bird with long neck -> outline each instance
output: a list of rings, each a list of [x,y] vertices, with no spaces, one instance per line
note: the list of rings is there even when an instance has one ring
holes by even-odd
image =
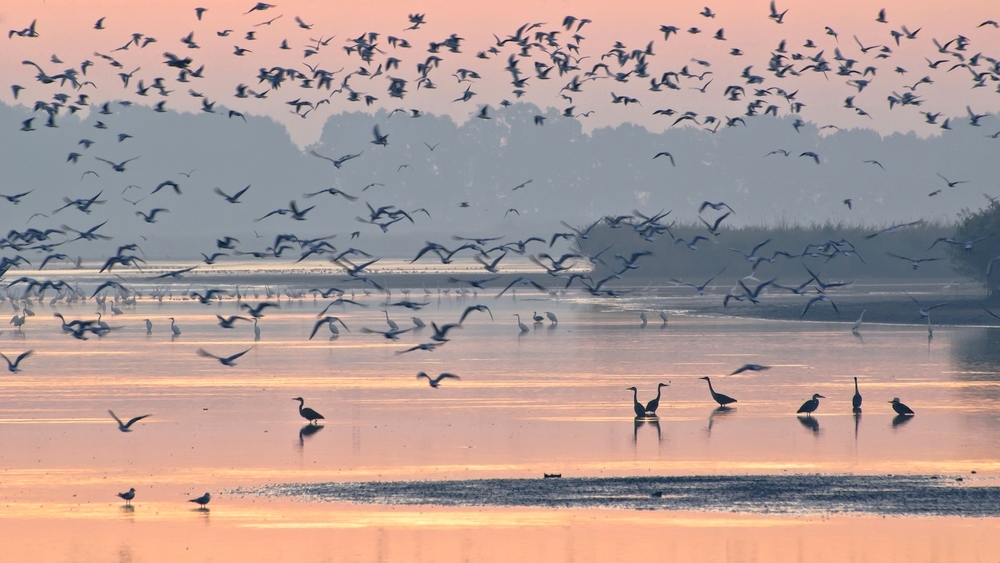
[[[654,414],[658,408],[661,395],[661,391],[662,387],[669,386],[669,384],[659,383],[657,389],[657,393],[656,398],[652,400],[647,404],[645,408],[645,412]]]
[[[646,412],[645,408],[642,404],[638,402],[637,397],[637,387],[630,387],[626,390],[632,390],[634,395],[633,399],[634,405],[633,404],[635,415],[640,418],[646,416]]]
[[[707,380],[711,396],[720,406],[725,407],[729,404],[737,402],[737,400],[733,398],[723,394],[715,392],[709,377],[705,376],[700,378],[701,379]]]
[[[294,400],[299,401],[300,404],[298,409],[300,416],[309,421],[310,424],[316,423],[319,419],[323,421],[324,417],[316,411],[308,407],[304,407],[304,399],[301,397],[291,399]]]
[[[861,406],[863,400],[858,388],[858,382],[857,377],[854,377],[855,393],[852,399],[852,405],[854,413],[861,413]]]

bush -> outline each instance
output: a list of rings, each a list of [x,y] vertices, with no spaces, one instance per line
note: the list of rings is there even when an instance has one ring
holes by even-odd
[[[960,214],[960,221],[952,238],[959,243],[976,241],[967,249],[965,244],[949,244],[949,259],[955,271],[978,281],[984,285],[989,293],[990,299],[1000,299],[1000,260],[990,263],[1000,255],[1000,205],[996,199],[989,198],[989,205],[975,212],[965,209]]]

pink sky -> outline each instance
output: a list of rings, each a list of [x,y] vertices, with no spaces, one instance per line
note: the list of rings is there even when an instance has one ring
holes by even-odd
[[[704,95],[694,89],[705,82],[683,81],[681,91],[649,92],[649,79],[633,78],[625,85],[608,79],[590,83],[571,103],[559,97],[559,89],[569,81],[570,75],[545,81],[530,79],[524,101],[561,110],[573,104],[578,112],[596,110],[584,123],[586,128],[632,121],[660,131],[670,123],[651,117],[652,109],[667,108],[730,117],[744,113],[747,101],[729,102],[721,94],[727,85],[746,83],[738,76],[747,65],[766,79],[763,85],[799,91],[803,120],[843,127],[873,127],[884,133],[915,130],[922,134],[936,134],[938,128],[924,125],[918,109],[961,116],[969,104],[978,113],[1000,110],[1000,97],[993,82],[973,90],[969,70],[928,69],[924,57],[934,59],[938,54],[930,39],[946,42],[960,34],[972,41],[964,55],[1000,56],[1000,29],[976,26],[988,19],[1000,19],[1000,10],[986,2],[952,1],[946,11],[934,3],[888,2],[879,6],[857,1],[836,3],[779,2],[778,11],[788,10],[783,26],[768,19],[768,2],[712,2],[715,19],[699,16],[703,2],[642,3],[627,6],[603,2],[506,2],[502,11],[490,3],[437,1],[414,3],[379,1],[338,5],[317,1],[275,1],[276,8],[245,15],[254,2],[204,2],[187,4],[160,0],[142,2],[112,1],[29,0],[0,7],[0,30],[21,29],[37,18],[38,39],[12,37],[0,54],[0,66],[6,79],[0,100],[12,104],[11,83],[28,87],[18,101],[28,105],[62,90],[33,82],[34,68],[20,64],[25,58],[38,63],[51,75],[89,58],[98,64],[87,73],[99,89],[85,88],[93,100],[129,99],[151,105],[164,97],[142,98],[123,88],[118,72],[93,55],[125,44],[135,31],[158,39],[148,47],[113,53],[128,72],[140,67],[134,78],[150,82],[159,75],[171,82],[176,74],[162,63],[164,51],[195,58],[195,67],[205,63],[207,79],[176,86],[166,105],[174,109],[197,111],[201,101],[185,94],[189,87],[226,106],[249,114],[267,114],[286,124],[294,140],[302,145],[316,140],[326,116],[339,111],[371,111],[401,107],[448,114],[461,121],[474,114],[483,103],[496,108],[501,99],[514,99],[504,65],[514,48],[507,44],[502,55],[485,61],[474,56],[527,22],[544,22],[541,30],[561,30],[560,44],[570,40],[559,24],[566,14],[593,19],[582,31],[580,73],[589,70],[617,40],[631,49],[644,49],[652,39],[655,56],[649,58],[649,75],[698,67],[691,58],[710,61],[713,81]],[[287,86],[264,101],[233,99],[234,87],[241,82],[255,88],[258,68],[278,66],[308,71],[303,62],[333,71],[358,69],[362,62],[342,49],[348,39],[370,31],[380,32],[379,47],[386,53],[375,57],[371,71],[389,55],[402,59],[400,68],[387,74],[409,80],[405,100],[389,99],[384,79],[352,78],[351,88],[379,98],[371,107],[348,102],[339,94],[308,119],[299,119],[283,102],[298,98],[319,102],[328,92]],[[840,46],[844,56],[858,60],[856,67],[878,66],[879,71],[871,86],[859,95],[842,76],[814,74],[779,80],[765,70],[771,52],[781,38],[788,39],[788,51],[812,56],[821,50],[836,70],[834,48]],[[464,38],[461,55],[445,54],[441,67],[431,73],[437,90],[416,90],[416,64],[427,58],[427,43],[446,39],[453,32]],[[936,83],[918,88],[925,105],[889,111],[886,96],[929,74]],[[449,75],[459,68],[475,70],[484,77],[472,85],[477,95],[469,103],[453,102],[468,86]],[[888,60],[875,60],[876,49],[863,56],[851,35],[868,45],[889,44],[894,52]],[[301,53],[310,38],[337,36],[319,54],[304,60]],[[889,32],[904,25],[911,30],[922,28],[917,38],[896,47]],[[611,92],[640,99],[642,107],[610,105]],[[848,95],[874,117],[871,121],[841,106]],[[393,50],[384,40],[389,35],[407,38],[415,48]],[[426,25],[406,32],[408,13],[426,13]],[[533,76],[533,61],[549,61],[538,51],[520,64],[526,76]],[[665,43],[659,25],[675,25],[682,31]],[[178,39],[193,31],[200,49],[187,49]],[[874,22],[880,6],[886,7],[889,24]],[[195,18],[194,6],[208,7],[201,22]],[[235,45],[253,51],[242,57],[232,55]],[[718,28],[725,28],[725,42],[711,39]],[[298,28],[295,16],[314,26],[311,31]],[[806,38],[817,42],[818,49],[801,49]],[[827,24],[839,33],[839,42],[824,32]],[[285,38],[294,50],[280,51],[276,46]],[[91,29],[99,17],[106,17],[102,31]],[[733,46],[746,52],[742,57],[728,55]],[[244,40],[249,29],[257,32],[257,41]],[[694,26],[704,31],[696,36],[683,31]],[[229,37],[217,37],[216,31],[234,29]],[[280,15],[272,25],[253,26]],[[909,71],[902,76],[891,71],[898,66]],[[48,63],[55,53],[65,64]],[[991,64],[983,60],[977,70],[982,73]]]

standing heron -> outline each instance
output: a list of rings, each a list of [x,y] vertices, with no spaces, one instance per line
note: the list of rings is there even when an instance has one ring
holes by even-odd
[[[414,324],[416,328],[425,328],[426,326],[425,322],[421,319],[418,317],[413,316],[411,320]]]
[[[727,405],[737,402],[737,400],[733,398],[723,394],[715,392],[709,377],[707,376],[699,378],[707,381],[712,398],[722,407],[728,408]]]
[[[633,406],[636,418],[642,418],[646,417],[646,412],[645,408],[642,404],[638,402],[637,397],[637,387],[630,387],[626,390],[632,390],[634,395],[633,400],[634,404]]]
[[[151,321],[147,318],[146,320],[145,318],[146,334],[151,336],[152,332],[152,325]]]
[[[858,382],[857,377],[854,377],[855,393],[852,399],[852,403],[853,411],[856,414],[861,413],[862,409],[861,408],[862,402],[863,400],[858,388]]]
[[[125,500],[125,506],[131,506],[131,502],[135,496],[135,489],[130,487],[130,490],[126,492],[116,494],[122,499]]]
[[[647,317],[645,313],[646,312],[640,312],[639,315],[642,322],[642,323],[639,328],[643,328],[647,325],[648,321]]]
[[[258,318],[254,316],[254,328],[255,342],[260,340],[260,329],[258,325]]]
[[[852,327],[851,331],[856,334],[858,333],[862,325],[864,315],[867,310],[863,310],[860,316],[855,322]]]
[[[310,424],[315,424],[318,420],[322,420],[325,418],[316,411],[308,407],[304,407],[304,399],[301,397],[291,399],[294,400],[299,401],[300,404],[298,409],[300,416],[309,421]]]
[[[398,330],[399,328],[398,324],[390,319],[387,312],[388,311],[384,311],[387,325],[389,326],[391,330]]]
[[[660,310],[659,315],[662,320],[664,325],[668,324],[668,317],[666,311],[661,311]]]
[[[555,314],[551,312],[545,312],[545,314],[552,324],[557,324],[558,320]]]
[[[175,320],[172,316],[170,319],[171,323],[170,327],[173,337],[176,337],[181,335],[181,330],[177,327],[175,323]]]
[[[654,416],[658,408],[661,395],[661,391],[662,387],[669,386],[669,384],[659,383],[657,389],[657,394],[656,398],[647,403],[645,410],[646,413],[652,413]]]
[[[811,399],[803,403],[801,407],[798,409],[797,413],[805,413],[811,416],[812,413],[818,409],[819,403],[819,398],[826,398],[819,394],[814,394]]]
[[[523,323],[520,319],[519,314],[514,314],[515,317],[517,317],[517,323],[521,333],[529,332],[529,327]]]
[[[894,411],[901,416],[910,416],[915,415],[914,411],[904,404],[900,402],[899,398],[894,398],[890,402]]]

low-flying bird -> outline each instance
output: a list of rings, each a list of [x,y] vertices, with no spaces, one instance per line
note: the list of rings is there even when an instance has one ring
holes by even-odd
[[[118,424],[118,429],[122,432],[131,432],[131,426],[138,421],[152,415],[143,415],[135,417],[131,419],[126,423],[124,423],[117,417],[113,411],[109,409],[108,412],[116,421]]]
[[[17,356],[13,362],[4,354],[0,353],[0,357],[1,357],[6,361],[9,372],[14,373],[20,372],[19,365],[22,360],[30,356],[34,353],[34,350],[29,350]]]
[[[235,360],[236,360],[254,348],[253,347],[228,357],[220,357],[212,354],[201,348],[197,349],[197,355],[218,360],[222,365],[230,367],[235,367]]]
[[[654,160],[659,157],[664,156],[668,157],[673,167],[674,166],[675,168],[676,164],[673,156],[670,152],[664,151],[662,151],[658,153],[653,157]]]
[[[454,379],[458,380],[462,379],[458,376],[450,373],[442,373],[435,378],[432,378],[424,372],[420,371],[416,376],[417,379],[426,378],[431,388],[438,388],[441,382],[446,379]]]
[[[746,364],[728,375],[734,375],[748,371],[753,371],[757,372],[766,370],[771,369],[771,367],[762,365],[754,364]]]

